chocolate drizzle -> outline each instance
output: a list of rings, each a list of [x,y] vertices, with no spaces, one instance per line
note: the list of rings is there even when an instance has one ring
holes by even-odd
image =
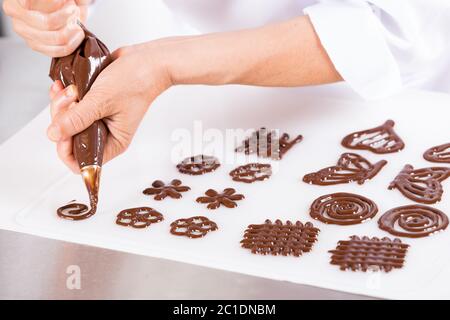
[[[198,238],[203,237],[209,232],[217,230],[218,228],[216,223],[203,216],[196,216],[191,218],[183,219],[179,219],[171,223],[170,233],[174,235],[181,236],[185,236],[191,238]]]
[[[310,208],[310,214],[312,218],[316,219],[328,224],[347,225],[359,224],[368,220],[374,217],[378,211],[377,205],[371,200],[359,195],[348,193],[332,193],[334,194],[325,195],[320,197],[313,202]]]
[[[181,181],[177,179],[173,179],[169,184],[167,184],[160,180],[157,180],[152,183],[152,187],[146,189],[142,192],[146,195],[154,195],[154,200],[162,200],[168,197],[178,199],[182,197],[182,192],[186,192],[190,190],[190,187],[186,186],[183,186]]]
[[[317,241],[317,236],[320,230],[314,227],[312,223],[308,222],[304,224],[299,221],[294,222],[288,221],[284,224],[281,220],[277,220],[273,224],[271,220],[266,220],[264,224],[250,224],[244,234],[243,240],[240,241],[243,248],[250,249],[252,253],[265,255],[269,254],[274,255],[284,255],[282,256],[292,255],[298,257],[306,252],[310,252],[314,243]]]
[[[335,250],[329,250],[332,254],[330,264],[337,265],[344,271],[348,269],[355,271],[360,270],[365,272],[369,270],[374,271],[384,270],[385,272],[389,272],[395,268],[402,268],[409,245],[402,243],[400,239],[396,238],[392,240],[386,237],[380,239],[376,237],[370,238],[366,236],[360,237],[351,235],[350,240],[340,240]]]
[[[413,166],[407,164],[403,169],[391,183],[388,188],[389,190],[396,188],[406,197],[414,201],[427,204],[432,204],[440,201],[443,193],[441,182],[450,176],[450,168],[444,167],[432,167],[417,169],[414,170]]]
[[[244,199],[244,195],[240,194],[235,194],[236,190],[232,188],[227,188],[221,193],[220,193],[212,189],[208,189],[205,193],[205,196],[199,197],[196,200],[197,202],[207,204],[207,209],[216,209],[223,205],[228,208],[233,208],[237,206],[236,200],[237,201]]]
[[[94,211],[90,210],[89,209],[87,205],[78,203],[70,203],[57,209],[57,215],[62,218],[69,220],[83,220],[88,218],[94,214],[95,214],[95,209]]]
[[[73,53],[67,56],[52,59],[49,76],[53,81],[60,80],[64,86],[75,85],[77,89],[80,101],[84,97],[101,71],[107,67],[112,61],[109,51],[105,45],[82,25],[80,24],[84,31],[85,35],[85,39]],[[98,194],[101,168],[103,161],[103,152],[108,131],[103,121],[99,120],[94,122],[91,126],[73,137],[73,150],[74,156],[78,163],[85,183],[88,190],[91,207],[89,216],[95,214],[97,208]]]
[[[351,182],[355,181],[359,184],[363,184],[367,180],[373,178],[383,167],[388,161],[382,160],[374,164],[371,163],[360,155],[353,153],[343,153],[340,157],[336,166],[332,166],[325,168],[313,173],[308,174],[303,177],[303,181],[307,183],[319,185],[332,185]]]
[[[117,215],[116,224],[123,226],[129,226],[133,228],[136,228],[140,229],[148,227],[153,224],[164,220],[163,215],[152,208],[148,207],[139,207],[133,208],[123,210]]]
[[[272,174],[271,165],[269,164],[254,163],[250,163],[246,165],[240,166],[233,170],[229,173],[232,178],[232,180],[240,182],[251,183],[258,181],[262,181],[268,179]]]
[[[269,130],[263,127],[258,130],[253,132],[249,138],[245,139],[241,146],[236,148],[234,152],[243,152],[246,154],[256,154],[261,157],[270,158],[276,160],[281,160],[284,155],[296,144],[302,141],[302,135],[299,135],[290,141],[290,137],[287,133],[283,133],[280,138],[275,130]]]
[[[379,228],[397,236],[416,238],[425,237],[446,229],[449,223],[448,217],[440,210],[428,206],[420,205],[408,205],[391,209],[381,216],[378,222]]]
[[[220,166],[220,162],[216,157],[205,155],[195,155],[197,156],[192,156],[185,159],[176,166],[180,173],[192,175],[200,175],[216,170]]]
[[[374,128],[352,133],[346,136],[341,142],[343,146],[352,149],[368,150],[378,154],[391,153],[402,150],[405,146],[402,140],[395,132],[393,128],[396,123],[392,120],[388,120],[382,125]]]
[[[444,163],[450,163],[450,143],[446,143],[438,146],[433,147],[427,150],[423,155],[424,159],[425,159],[431,162]]]

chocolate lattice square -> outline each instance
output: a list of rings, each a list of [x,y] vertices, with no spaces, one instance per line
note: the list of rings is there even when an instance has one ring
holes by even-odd
[[[392,240],[386,237],[380,239],[376,237],[371,238],[364,236],[361,238],[357,236],[351,236],[349,240],[343,240],[339,241],[336,249],[328,251],[332,254],[330,263],[339,266],[341,270],[351,269],[353,271],[360,270],[365,272],[369,270],[375,271],[382,270],[389,272],[394,268],[402,268],[406,254],[409,245],[402,243],[400,239],[396,238]]]
[[[317,240],[319,229],[314,227],[310,221],[304,224],[298,221],[294,224],[289,220],[284,225],[282,221],[276,220],[274,224],[270,220],[266,220],[264,224],[250,224],[244,234],[244,238],[241,242],[242,248],[250,249],[252,253],[265,255],[269,254],[274,255],[292,255],[298,257],[307,252],[311,251],[313,245]]]

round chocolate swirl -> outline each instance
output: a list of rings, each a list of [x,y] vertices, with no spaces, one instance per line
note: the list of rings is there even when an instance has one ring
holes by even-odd
[[[449,221],[447,216],[442,211],[428,206],[420,205],[408,205],[406,206],[396,207],[383,214],[378,221],[379,228],[397,236],[414,238],[425,237],[447,228]]]
[[[78,203],[70,203],[57,209],[57,215],[62,218],[64,219],[71,220],[83,220],[88,218],[95,214],[96,210],[96,208],[92,208],[90,211],[88,206],[84,204]]]
[[[320,197],[313,202],[310,208],[310,214],[312,218],[328,224],[347,225],[359,224],[374,217],[378,211],[377,205],[371,200],[359,195],[348,193],[334,193],[326,195]]]
[[[213,156],[203,155],[195,155],[197,156],[188,157],[186,158],[178,164],[177,163],[177,168],[180,173],[192,175],[200,175],[216,170],[220,166],[220,162],[217,158]]]
[[[423,155],[424,159],[425,159],[431,162],[446,163],[450,163],[450,143],[446,143],[446,144],[439,145],[431,148],[425,151]]]

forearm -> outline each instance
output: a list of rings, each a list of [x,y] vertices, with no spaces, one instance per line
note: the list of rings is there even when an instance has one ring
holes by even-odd
[[[298,86],[329,83],[342,80],[322,46],[307,16],[303,16],[285,22],[248,30],[220,33],[191,37],[186,37],[167,45],[164,51],[168,70],[174,84],[207,84],[211,85],[234,84],[240,84],[266,86]]]

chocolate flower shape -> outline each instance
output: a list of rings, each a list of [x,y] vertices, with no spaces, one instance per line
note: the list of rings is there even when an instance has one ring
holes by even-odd
[[[443,193],[441,182],[450,176],[450,168],[442,167],[431,167],[418,169],[414,170],[413,166],[409,165],[405,165],[403,169],[391,183],[388,188],[389,190],[396,188],[406,197],[414,201],[427,204],[432,204],[440,201]]]
[[[142,192],[146,195],[155,195],[154,198],[156,200],[163,200],[168,196],[172,198],[177,199],[181,198],[182,196],[181,192],[186,192],[190,190],[190,187],[181,185],[182,183],[179,179],[175,179],[170,182],[171,183],[166,185],[163,181],[157,180],[152,183],[152,187],[146,189]]]
[[[285,132],[279,139],[275,130],[269,130],[263,127],[258,130],[253,132],[251,136],[244,141],[241,146],[237,147],[234,152],[243,152],[246,154],[256,154],[261,157],[270,158],[277,160],[279,160],[290,150],[293,145],[302,141],[303,137],[300,135],[291,140],[289,135]]]
[[[163,220],[163,215],[155,210],[149,207],[140,207],[134,208],[126,209],[122,211],[117,215],[116,224],[123,226],[129,226],[135,228],[145,228],[151,225],[151,224],[159,222]]]
[[[388,161],[382,160],[372,165],[369,161],[355,153],[344,153],[340,157],[336,166],[327,167],[316,172],[308,174],[303,177],[303,181],[307,183],[319,185],[331,185],[351,182],[355,181],[359,184],[363,184],[367,180],[373,178]]]
[[[170,230],[171,234],[179,236],[185,236],[191,238],[199,238],[205,236],[208,232],[217,230],[218,228],[216,223],[203,216],[198,216],[185,219],[179,219],[171,223],[171,228]]]
[[[216,209],[223,205],[228,208],[233,208],[237,206],[236,200],[237,201],[244,199],[244,195],[240,194],[235,194],[235,189],[231,188],[226,188],[222,193],[218,193],[218,192],[212,189],[208,189],[204,194],[207,196],[199,197],[195,200],[200,203],[207,203],[207,209]]]
[[[246,165],[240,166],[233,170],[229,173],[233,180],[235,181],[248,183],[252,183],[256,181],[262,181],[267,179],[271,176],[272,172],[270,164],[252,163]]]
[[[388,120],[382,125],[371,129],[355,132],[348,135],[341,142],[343,146],[352,149],[368,150],[378,154],[391,153],[402,150],[404,147],[404,143],[400,137],[395,132],[393,128],[396,122]]]
[[[431,162],[446,163],[450,163],[450,143],[449,143],[441,145],[437,146],[436,146],[429,149],[424,153],[423,158]]]

